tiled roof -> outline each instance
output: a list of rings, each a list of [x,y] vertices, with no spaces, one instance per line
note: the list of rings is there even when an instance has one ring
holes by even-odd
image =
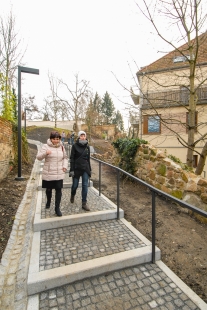
[[[140,70],[137,73],[137,75],[144,73],[143,72],[147,73],[159,71],[174,70],[182,67],[188,67],[189,65],[188,61],[180,61],[178,60],[182,60],[182,54],[178,51],[182,51],[184,55],[188,56],[189,55],[189,51],[188,50],[189,46],[188,44],[184,44],[176,50],[175,50],[171,52],[154,62],[144,67]],[[197,64],[207,64],[207,32],[204,33],[198,37],[199,50],[198,51]],[[193,43],[194,47],[196,46],[196,42],[194,38],[191,42]]]

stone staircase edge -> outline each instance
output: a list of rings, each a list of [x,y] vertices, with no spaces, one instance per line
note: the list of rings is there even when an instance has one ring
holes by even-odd
[[[81,262],[74,264],[60,267],[48,270],[28,274],[28,279],[27,283],[28,291],[28,295],[31,295],[60,286],[75,282],[84,279],[102,274],[113,271],[133,266],[144,263],[151,262],[151,246],[147,246],[132,250],[121,252],[87,261]],[[156,250],[156,259],[160,259],[160,251]]]
[[[116,210],[104,210],[106,211],[101,211],[86,213],[71,215],[64,216],[60,218],[54,217],[55,218],[44,219],[40,219],[38,215],[35,217],[34,222],[34,232],[62,227],[70,226],[80,224],[104,220],[116,219],[117,218],[117,214]],[[120,209],[120,214],[119,212],[120,219],[124,217],[124,211]]]

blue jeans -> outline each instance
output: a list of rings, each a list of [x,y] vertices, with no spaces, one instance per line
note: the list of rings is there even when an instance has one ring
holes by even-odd
[[[82,176],[82,202],[87,202],[88,185],[89,176],[85,171]],[[71,195],[75,196],[77,188],[78,188],[79,182],[80,177],[78,178],[73,177],[73,183],[71,189]]]

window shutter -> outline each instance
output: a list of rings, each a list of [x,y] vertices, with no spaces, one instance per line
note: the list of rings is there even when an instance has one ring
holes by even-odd
[[[149,116],[145,115],[143,117],[143,134],[148,134],[148,117]]]

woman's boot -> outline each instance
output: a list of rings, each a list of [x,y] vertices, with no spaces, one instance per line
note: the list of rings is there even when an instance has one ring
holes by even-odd
[[[74,203],[74,201],[75,195],[72,195],[71,193],[70,202],[73,203]]]
[[[62,216],[62,214],[60,210],[60,206],[61,198],[62,194],[61,189],[56,189],[55,202],[55,212],[57,216]]]
[[[52,189],[46,189],[46,195],[47,199],[46,206],[47,209],[50,208],[51,201],[52,195]]]
[[[61,212],[59,207],[55,207],[55,212],[57,216],[62,216],[62,212]]]
[[[90,211],[89,207],[88,207],[86,202],[82,202],[82,208],[87,211]]]

